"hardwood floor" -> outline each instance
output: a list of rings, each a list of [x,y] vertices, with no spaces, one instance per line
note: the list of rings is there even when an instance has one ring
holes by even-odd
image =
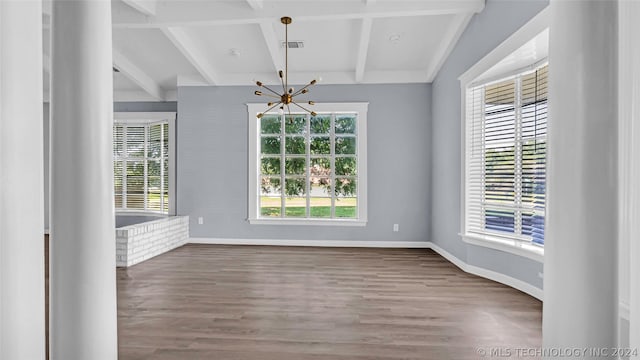
[[[541,346],[541,302],[509,287],[465,273],[432,251],[424,249],[381,249],[187,245],[130,268],[118,270],[118,316],[120,360],[146,359],[313,360],[418,359],[479,359],[482,352],[497,348],[532,348]]]

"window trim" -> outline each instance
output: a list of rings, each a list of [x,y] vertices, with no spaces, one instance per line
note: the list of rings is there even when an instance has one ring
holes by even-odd
[[[366,226],[367,222],[367,122],[368,102],[354,102],[352,103],[315,103],[314,110],[319,113],[326,112],[354,112],[358,114],[357,127],[357,163],[358,168],[357,181],[358,216],[354,219],[298,218],[263,218],[259,216],[259,196],[258,185],[260,181],[260,171],[259,164],[260,152],[259,122],[256,117],[258,113],[264,111],[266,105],[262,103],[247,103],[248,121],[248,195],[247,221],[253,225],[285,225],[340,226]]]
[[[169,151],[168,155],[169,161],[169,190],[169,203],[168,212],[145,211],[136,209],[132,210],[122,209],[115,208],[116,216],[123,216],[149,215],[160,216],[174,216],[176,213],[176,188],[175,184],[176,174],[175,160],[176,140],[175,134],[176,118],[176,112],[113,112],[113,124],[119,123],[128,125],[139,124],[146,124],[164,121],[168,121],[169,127]]]
[[[477,246],[489,248],[525,257],[542,262],[544,257],[544,247],[516,239],[482,234],[467,233],[466,228],[466,200],[467,184],[466,180],[467,154],[466,138],[467,110],[467,90],[475,85],[474,81],[483,74],[506,57],[547,29],[549,25],[550,11],[548,7],[541,11],[528,22],[503,42],[472,66],[458,78],[460,82],[461,126],[461,139],[460,198],[460,236],[465,243]],[[540,64],[539,59],[527,67],[505,73],[482,81],[483,83],[495,81],[497,77],[506,77],[514,75],[516,71],[521,72]]]

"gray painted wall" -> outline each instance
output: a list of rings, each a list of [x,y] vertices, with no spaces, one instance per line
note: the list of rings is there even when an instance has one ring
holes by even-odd
[[[461,111],[460,84],[458,77],[512,34],[548,4],[547,0],[535,0],[505,1],[489,0],[481,13],[475,15],[454,49],[444,64],[433,83],[433,123],[431,135],[432,146],[432,182],[431,241],[465,262],[519,279],[542,289],[542,279],[537,276],[542,270],[542,263],[507,253],[486,248],[469,245],[463,242],[458,234],[461,227]]]
[[[44,153],[44,197],[45,195],[44,202],[45,209],[44,216],[45,230],[49,230],[49,149],[50,140],[49,136],[50,132],[49,107],[49,103],[45,102],[43,105],[43,117],[44,125],[43,129]],[[177,112],[177,102],[118,102],[114,104],[114,112]]]
[[[426,84],[408,85],[319,85],[313,88],[308,97],[318,102],[369,102],[367,138],[368,144],[368,223],[366,227],[251,225],[247,222],[248,156],[248,120],[246,103],[259,102],[264,99],[253,95],[255,87],[179,87],[178,92],[177,151],[177,215],[189,215],[191,237],[323,240],[427,241],[429,232],[430,188],[430,166],[431,86]],[[392,232],[393,223],[400,224],[400,232]],[[204,217],[204,225],[198,225],[197,217]]]

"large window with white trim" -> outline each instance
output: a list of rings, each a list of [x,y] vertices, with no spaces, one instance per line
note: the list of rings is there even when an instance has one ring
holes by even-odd
[[[265,105],[249,104],[250,140],[251,153],[249,219],[252,223],[327,224],[361,225],[366,222],[366,103],[351,104],[315,104],[314,109],[318,114],[298,113],[284,114],[268,113],[258,119],[256,115]]]
[[[471,84],[466,88],[465,171],[465,234],[471,236],[490,237],[540,245],[544,245],[544,227],[546,192],[547,106],[547,65],[543,64],[508,77],[489,82]]]
[[[113,136],[115,208],[118,212],[140,212],[169,214],[170,208],[170,125],[170,119],[155,120],[133,119],[115,119],[114,124]]]

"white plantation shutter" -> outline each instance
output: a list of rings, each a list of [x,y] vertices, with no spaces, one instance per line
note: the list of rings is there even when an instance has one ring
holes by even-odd
[[[114,135],[113,145],[114,167],[114,182],[115,204],[115,208],[122,208],[124,196],[123,167],[124,143],[124,130],[123,126],[115,124],[113,133]]]
[[[484,92],[482,87],[467,89],[466,110],[466,135],[467,133],[466,146],[466,217],[467,231],[482,229],[484,228],[484,217],[481,205],[484,200],[484,174],[483,170],[484,164],[483,123],[484,119],[484,115],[482,110],[484,102]]]
[[[523,209],[522,218],[522,235],[531,236],[533,242],[543,244],[544,240],[544,221],[546,197],[546,147],[547,125],[547,77],[548,67],[544,66],[536,71],[522,77],[522,205]]]
[[[470,234],[500,236],[543,244],[544,236],[545,181],[546,177],[547,65],[532,71],[528,71],[506,79],[467,88],[466,101],[465,205],[465,233]]]
[[[168,197],[169,179],[168,165],[169,159],[168,148],[169,134],[167,121],[157,123],[133,124],[125,123],[114,125],[114,180],[115,206],[119,210],[147,211],[151,212],[168,213]]]

